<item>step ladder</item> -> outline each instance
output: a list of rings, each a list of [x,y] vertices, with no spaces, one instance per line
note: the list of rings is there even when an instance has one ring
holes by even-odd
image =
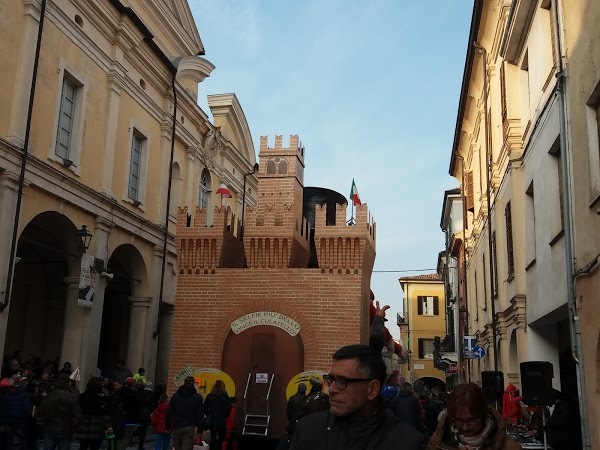
[[[245,415],[242,435],[268,437],[269,433],[270,418],[269,407],[270,395],[272,388],[274,378],[274,374],[271,375],[268,390],[265,397],[263,399],[266,403],[266,408],[248,408],[248,402],[250,382],[253,373],[249,373],[244,394],[244,409]],[[249,413],[248,409],[252,409]]]
[[[245,416],[243,430],[241,435],[259,436],[266,437],[268,433],[270,421],[270,415],[258,414],[246,414]]]

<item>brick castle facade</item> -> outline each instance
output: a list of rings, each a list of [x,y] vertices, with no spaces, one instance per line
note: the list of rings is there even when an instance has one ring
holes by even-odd
[[[282,147],[282,136],[276,136],[274,148],[268,147],[267,137],[261,137],[258,176],[258,204],[254,207],[246,206],[243,232],[240,218],[233,216],[229,207],[215,207],[212,223],[207,227],[207,211],[197,207],[195,211],[179,210],[177,224],[178,279],[169,373],[169,380],[187,366],[221,369],[233,379],[242,414],[261,409],[259,387],[252,388],[256,373],[263,372],[273,376],[269,407],[274,420],[271,429],[274,436],[285,427],[285,389],[291,378],[303,371],[329,369],[333,352],[343,345],[367,341],[369,329],[369,289],[375,254],[375,222],[370,218],[366,204],[356,208],[356,224],[346,224],[346,205],[335,205],[335,218],[326,215],[326,207],[317,205],[313,225],[303,216],[304,168],[304,150],[297,136],[290,136],[290,147]],[[312,244],[317,257],[317,267],[308,268]],[[176,388],[170,380],[170,391]]]

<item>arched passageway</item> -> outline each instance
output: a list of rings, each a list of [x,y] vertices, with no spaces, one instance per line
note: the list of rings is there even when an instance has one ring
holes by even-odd
[[[137,370],[142,361],[142,350],[144,342],[143,328],[146,326],[145,317],[139,317],[148,311],[150,298],[146,297],[148,280],[145,264],[141,255],[134,245],[124,244],[115,249],[109,259],[106,270],[114,275],[107,283],[105,291],[98,358],[98,367],[105,373],[109,374],[119,360],[124,360],[133,371]]]
[[[422,394],[430,394],[434,392],[446,392],[446,386],[445,382],[438,378],[425,376],[418,379],[413,383],[413,388],[417,393]]]
[[[62,359],[65,319],[68,300],[70,307],[77,308],[77,294],[82,250],[79,237],[75,233],[77,228],[66,215],[51,210],[35,216],[24,228],[18,240],[17,254],[7,328],[4,355],[9,358],[17,352],[21,352],[20,363],[37,364],[38,357],[40,363],[49,360]]]

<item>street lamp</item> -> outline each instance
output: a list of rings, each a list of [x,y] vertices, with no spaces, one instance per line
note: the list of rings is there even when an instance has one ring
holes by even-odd
[[[85,252],[89,248],[90,242],[91,244],[92,233],[88,230],[86,225],[82,225],[81,229],[77,230],[73,233],[81,239],[81,243],[83,250],[84,248],[84,254]]]

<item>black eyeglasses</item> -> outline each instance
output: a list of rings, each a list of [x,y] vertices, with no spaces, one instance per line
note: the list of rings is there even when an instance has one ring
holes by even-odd
[[[452,421],[455,426],[459,428],[464,426],[465,425],[472,427],[477,426],[480,422],[480,420],[476,418],[473,418],[469,419],[465,419],[467,420],[459,419],[453,419],[453,421]]]
[[[370,381],[374,380],[374,378],[349,378],[341,376],[337,376],[329,374],[323,376],[323,380],[328,387],[335,383],[339,389],[345,389],[349,383],[359,382]]]

